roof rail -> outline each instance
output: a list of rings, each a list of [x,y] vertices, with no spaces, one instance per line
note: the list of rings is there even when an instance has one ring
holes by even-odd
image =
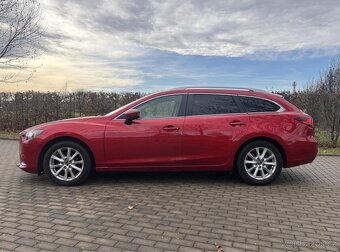
[[[262,92],[272,93],[271,91],[261,90],[263,89],[251,88],[236,87],[218,86],[187,86],[185,87],[179,87],[171,89],[172,90],[180,90],[201,89],[212,89],[229,90],[238,90]]]
[[[207,89],[224,90],[229,90],[242,91],[246,91],[259,92],[268,93],[276,95],[279,95],[274,93],[273,92],[260,89],[254,88],[233,87],[213,86],[187,86],[185,87],[181,87],[170,89],[173,90],[186,90],[203,89]]]
[[[254,89],[238,87],[232,87],[210,86],[188,86],[186,87],[180,87],[172,89],[170,90],[178,90],[185,89],[183,90],[198,89],[212,89],[229,90],[240,90],[251,91],[255,91]]]

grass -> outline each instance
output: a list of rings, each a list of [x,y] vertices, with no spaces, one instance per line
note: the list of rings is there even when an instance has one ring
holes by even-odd
[[[318,141],[319,147],[318,155],[340,155],[340,138],[338,142],[338,147],[334,148],[330,148],[329,145],[329,136],[327,132],[327,131],[316,129],[315,131],[315,135]],[[0,131],[0,139],[13,139],[17,140],[18,138],[19,132],[7,131]]]
[[[13,139],[17,140],[19,137],[19,132],[7,131],[0,131],[0,139]]]
[[[330,135],[327,131],[316,128],[315,131],[315,136],[318,142],[319,147],[318,154],[321,155],[340,155],[340,137],[337,144],[337,147],[334,148],[330,147]]]
[[[340,147],[333,148],[329,148],[319,147],[318,151],[318,155],[340,155]]]
[[[330,133],[325,130],[319,129],[320,128],[315,128],[315,136],[318,142],[319,146],[327,148],[326,147],[330,148]],[[337,144],[337,147],[340,147],[340,137]]]

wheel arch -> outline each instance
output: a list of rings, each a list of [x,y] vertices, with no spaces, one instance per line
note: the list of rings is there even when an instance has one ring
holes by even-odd
[[[54,144],[61,141],[71,141],[79,144],[86,148],[90,156],[91,160],[92,168],[95,169],[96,164],[94,156],[92,151],[88,145],[83,141],[77,138],[68,136],[62,136],[53,139],[46,143],[42,149],[39,155],[38,162],[38,175],[43,175],[44,173],[43,166],[43,162],[44,156],[47,150]]]
[[[261,137],[254,137],[245,141],[242,145],[241,144],[237,150],[233,163],[233,169],[234,167],[235,169],[238,157],[238,156],[243,147],[252,142],[257,141],[266,141],[271,143],[276,147],[277,147],[281,154],[282,155],[283,167],[286,167],[287,165],[287,156],[285,151],[282,145],[277,141],[272,138],[268,137],[264,137],[260,136]]]

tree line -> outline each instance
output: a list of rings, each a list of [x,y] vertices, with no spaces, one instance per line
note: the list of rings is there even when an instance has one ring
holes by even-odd
[[[139,98],[145,94],[137,92],[126,92],[122,93],[108,92],[81,92],[83,91],[69,93],[61,92],[50,92],[46,93],[30,91],[25,92],[18,92],[14,93],[10,92],[0,92],[0,130],[5,131],[19,131],[34,125],[46,122],[75,117],[79,117],[97,115],[103,115],[111,111]]]
[[[98,115],[103,115],[112,111],[145,95],[144,93],[136,92],[126,92],[122,93],[110,92],[84,92],[82,91],[69,93],[63,92],[46,92],[48,93],[29,91],[24,92],[0,92],[0,131],[19,131],[34,125],[46,122],[68,118]],[[289,91],[277,92],[283,97],[313,117],[316,126],[321,129],[326,131],[329,136],[329,146],[335,147],[339,141],[340,127],[340,67],[333,68],[313,83],[307,88],[293,93]]]

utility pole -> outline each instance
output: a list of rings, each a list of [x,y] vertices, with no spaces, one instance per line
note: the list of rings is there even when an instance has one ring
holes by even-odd
[[[296,94],[296,90],[297,82],[295,81],[294,80],[292,85],[293,87],[293,94]]]
[[[64,88],[64,92],[67,93],[68,82],[66,80]]]

